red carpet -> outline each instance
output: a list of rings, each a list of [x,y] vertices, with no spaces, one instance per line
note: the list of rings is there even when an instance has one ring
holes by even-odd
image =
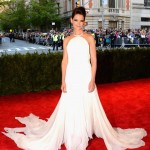
[[[98,85],[98,90],[103,106],[108,117],[113,127],[132,128],[141,127],[146,129],[148,133],[148,136],[144,138],[145,143],[146,141],[146,146],[135,150],[150,150],[150,78],[146,79],[142,79],[138,80],[121,82],[117,83],[107,84]],[[0,96],[0,131],[3,131],[3,127],[18,127],[22,125],[15,120],[15,116],[26,116],[32,113],[39,116],[44,119],[49,117],[53,111],[59,99],[61,92],[59,89],[54,91],[50,91],[37,93],[29,93],[17,95],[9,96]],[[14,142],[0,133],[0,150],[20,150],[16,146]],[[94,137],[94,139],[89,141],[89,145],[87,150],[106,150],[105,144],[102,139],[99,139]],[[62,150],[66,150],[64,146],[62,146]]]

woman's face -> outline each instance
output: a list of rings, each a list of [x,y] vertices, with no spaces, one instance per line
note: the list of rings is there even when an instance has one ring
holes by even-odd
[[[79,30],[83,29],[83,27],[85,24],[84,16],[79,14],[76,14],[73,19],[71,17],[71,22],[75,30]]]

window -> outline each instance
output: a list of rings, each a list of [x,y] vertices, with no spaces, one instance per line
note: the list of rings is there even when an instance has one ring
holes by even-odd
[[[150,18],[142,17],[141,20],[143,22],[150,22]]]
[[[144,6],[150,6],[150,0],[144,0]]]
[[[118,8],[125,8],[125,1],[123,0],[118,0]]]
[[[103,6],[106,7],[108,6],[108,0],[100,0],[100,5],[101,7],[103,2]]]
[[[102,6],[102,0],[100,0],[100,6]]]
[[[68,11],[72,10],[72,8],[71,1],[69,0],[68,3],[68,7],[67,5]]]
[[[109,8],[115,8],[115,0],[109,0]]]
[[[115,21],[109,21],[109,28],[114,28],[112,29],[117,28],[117,22]]]

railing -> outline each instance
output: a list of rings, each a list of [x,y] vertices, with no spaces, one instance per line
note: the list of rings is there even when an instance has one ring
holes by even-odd
[[[123,47],[128,46],[126,47],[135,46],[143,46],[150,47],[150,43],[148,42],[148,38],[133,38],[124,37],[120,38],[117,38],[115,42],[116,47],[117,45],[120,46],[121,45]]]
[[[127,47],[150,47],[150,40],[149,42],[148,38],[131,38],[125,37],[117,38],[114,40],[113,41],[109,38],[104,39],[104,37],[98,37],[100,40],[100,38],[103,40],[99,41],[101,40],[95,41],[97,42],[96,44],[98,48],[98,46],[103,47],[118,47],[122,48]]]
[[[113,8],[109,8],[109,12],[112,13],[123,13],[128,12],[124,10],[126,9],[119,9]]]
[[[102,10],[105,14],[106,15],[118,15],[129,16],[130,15],[130,11],[125,9],[117,8],[103,8],[105,9],[100,8],[99,7],[98,12],[102,12]]]

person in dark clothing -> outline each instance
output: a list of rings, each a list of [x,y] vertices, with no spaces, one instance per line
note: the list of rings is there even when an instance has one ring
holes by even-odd
[[[111,48],[114,48],[115,47],[115,43],[116,37],[114,32],[113,31],[110,35],[111,43]]]
[[[12,33],[9,34],[10,42],[12,42],[12,37],[13,37]]]
[[[11,32],[9,35],[10,41],[11,42],[15,42],[14,35],[15,34]]]
[[[0,44],[2,44],[2,37],[0,33]]]

